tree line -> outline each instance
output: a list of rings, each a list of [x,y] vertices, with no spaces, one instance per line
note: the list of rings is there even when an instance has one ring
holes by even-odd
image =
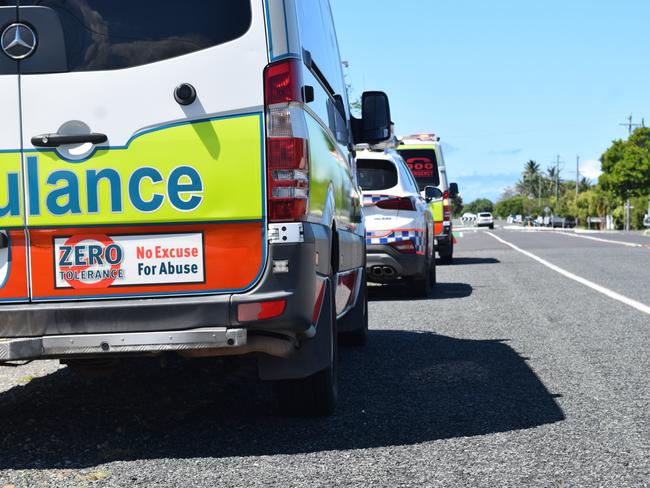
[[[505,190],[498,201],[494,205],[489,199],[478,199],[466,205],[456,201],[454,208],[455,213],[489,211],[504,219],[509,215],[544,215],[547,208],[554,214],[576,219],[579,225],[586,225],[587,217],[602,217],[612,214],[616,226],[622,228],[624,224],[625,205],[628,197],[633,208],[630,213],[630,222],[633,229],[642,229],[644,216],[648,211],[650,192],[650,128],[641,127],[635,130],[627,140],[615,140],[600,158],[602,174],[594,185],[588,178],[580,178],[576,193],[576,180],[564,180],[556,166],[550,166],[544,171],[537,162],[530,160],[525,163],[521,179],[512,187]]]

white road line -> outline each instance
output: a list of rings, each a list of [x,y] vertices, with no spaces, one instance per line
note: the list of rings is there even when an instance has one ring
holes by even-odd
[[[640,248],[644,248],[645,246],[641,244],[622,241],[618,241],[609,239],[606,239],[589,236],[582,235],[560,231],[557,231],[554,233],[569,236],[579,238],[592,240],[607,243],[617,244],[629,247]]]
[[[522,249],[488,231],[487,234],[504,244],[562,275],[594,290],[613,299],[623,303],[649,315],[650,315],[650,307],[642,303],[629,298],[567,271],[529,252]]]

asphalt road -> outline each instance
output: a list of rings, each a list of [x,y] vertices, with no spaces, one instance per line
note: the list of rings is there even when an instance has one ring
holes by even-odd
[[[35,363],[15,369],[0,369],[0,486],[237,486],[256,487],[329,486],[388,487],[411,486],[650,486],[650,315],[570,279],[502,243],[484,231],[470,232],[460,237],[455,265],[438,268],[439,287],[434,300],[412,300],[404,287],[372,288],[370,310],[371,341],[365,349],[341,350],[341,397],[337,415],[325,420],[292,420],[273,417],[270,388],[256,380],[248,362],[173,364],[162,370],[148,363],[131,363],[110,380],[83,380],[55,362]],[[650,247],[632,247],[553,233],[494,230],[493,234],[563,269],[645,305],[650,305]]]

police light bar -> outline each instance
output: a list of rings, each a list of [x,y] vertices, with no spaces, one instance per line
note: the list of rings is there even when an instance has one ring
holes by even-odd
[[[439,142],[441,138],[434,133],[421,133],[419,134],[415,134],[407,136],[400,138],[403,140],[414,140],[432,142]]]

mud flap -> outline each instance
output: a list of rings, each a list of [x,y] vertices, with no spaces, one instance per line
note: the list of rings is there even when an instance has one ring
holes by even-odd
[[[261,380],[284,380],[305,378],[325,369],[330,366],[333,358],[333,349],[332,306],[331,301],[333,294],[331,290],[332,282],[328,280],[326,291],[316,329],[316,335],[312,338],[303,340],[300,347],[289,359],[281,359],[262,354],[258,359],[258,373]]]

